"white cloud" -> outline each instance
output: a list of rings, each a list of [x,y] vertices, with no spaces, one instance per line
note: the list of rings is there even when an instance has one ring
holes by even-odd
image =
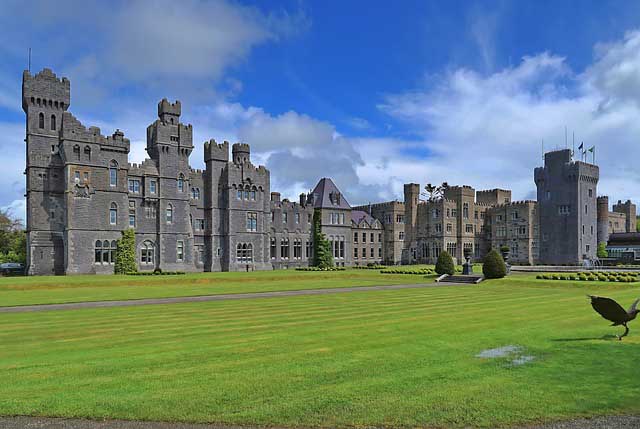
[[[546,53],[524,58],[519,65],[485,76],[473,71],[461,69],[450,72],[437,87],[388,96],[380,109],[409,126],[423,140],[419,146],[430,155],[422,160],[389,155],[390,160],[385,168],[376,170],[376,175],[413,174],[412,181],[469,184],[478,188],[499,186],[513,188],[515,198],[531,197],[533,188],[533,168],[541,164],[541,139],[545,141],[547,150],[565,147],[564,129],[568,126],[570,147],[571,131],[575,130],[578,141],[597,146],[598,163],[601,168],[600,194],[609,194],[614,198],[640,199],[640,190],[634,185],[640,178],[635,168],[635,161],[640,155],[640,147],[637,143],[640,136],[640,93],[636,92],[640,78],[640,33],[631,33],[622,41],[599,47],[595,62],[584,73],[574,74],[562,58]]]

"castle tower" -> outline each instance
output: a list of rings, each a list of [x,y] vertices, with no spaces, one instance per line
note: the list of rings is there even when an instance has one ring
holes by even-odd
[[[159,204],[158,211],[165,219],[171,217],[171,221],[158,222],[157,241],[157,247],[159,267],[164,270],[183,270],[185,265],[193,265],[194,257],[191,251],[193,244],[192,226],[190,222],[190,191],[191,187],[189,158],[193,149],[192,136],[192,124],[184,124],[180,122],[181,106],[179,101],[171,103],[164,99],[158,103],[158,119],[147,127],[147,152],[156,165],[159,176],[158,191]]]
[[[597,243],[607,243],[609,238],[608,230],[609,218],[609,201],[608,196],[598,196],[597,199]]]
[[[247,144],[239,143],[235,143],[232,147],[232,160],[234,164],[240,165],[245,163],[250,162],[250,146]]]
[[[626,218],[625,223],[625,232],[636,232],[636,215],[637,217],[636,205],[629,200],[623,203],[620,199],[613,207],[613,211],[615,212],[624,214]]]
[[[70,81],[66,78],[59,79],[50,69],[45,69],[33,76],[28,71],[24,71],[22,86],[22,104],[26,117],[26,159],[27,247],[27,274],[62,274],[64,270],[64,236],[65,220],[64,197],[65,186],[63,164],[59,153],[60,133],[62,125],[63,113],[67,110],[70,103]]]
[[[416,238],[417,233],[416,229],[417,223],[417,215],[420,191],[420,185],[415,183],[404,184],[405,221],[405,233],[404,244],[402,254],[402,263],[409,264],[413,262],[416,258]]]
[[[544,167],[535,168],[534,177],[537,188],[537,194],[540,236],[540,264],[580,264],[583,260],[595,258],[597,249],[597,206],[596,201],[599,166],[580,161],[573,161],[570,150],[566,149],[546,153]]]
[[[228,230],[226,211],[228,207],[223,190],[227,188],[225,170],[229,161],[229,143],[226,141],[221,144],[212,139],[204,144],[204,159],[206,166],[204,177],[204,203],[206,224],[208,228],[205,240],[206,247],[208,251],[205,261],[205,271],[221,271],[223,266],[228,266],[229,251],[224,251],[225,241],[224,231]]]

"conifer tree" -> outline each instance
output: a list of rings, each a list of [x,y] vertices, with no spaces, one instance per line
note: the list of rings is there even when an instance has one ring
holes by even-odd
[[[321,211],[315,208],[313,218],[313,234],[314,252],[313,265],[320,268],[329,268],[334,266],[331,246],[329,242],[321,231]]]

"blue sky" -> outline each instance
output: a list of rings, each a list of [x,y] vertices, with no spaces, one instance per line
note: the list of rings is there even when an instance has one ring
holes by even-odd
[[[565,127],[588,145],[596,145],[601,172],[600,193],[615,199],[640,199],[639,176],[634,162],[640,155],[640,3],[613,1],[531,1],[493,2],[405,1],[396,3],[365,1],[330,1],[234,2],[228,1],[32,2],[8,0],[0,11],[0,134],[0,147],[5,172],[0,179],[0,206],[24,215],[24,114],[21,110],[20,85],[29,47],[33,48],[32,71],[48,67],[72,80],[71,110],[86,126],[99,125],[105,135],[120,127],[132,141],[131,162],[144,159],[145,127],[154,120],[157,101],[164,97],[183,101],[183,120],[194,125],[193,167],[203,167],[201,145],[210,138],[251,143],[254,161],[265,164],[272,170],[272,187],[290,198],[313,187],[318,178],[331,175],[352,204],[402,198],[402,183],[448,182],[483,188],[513,188],[515,198],[533,198],[532,168],[540,163],[541,141],[549,148],[564,147]]]

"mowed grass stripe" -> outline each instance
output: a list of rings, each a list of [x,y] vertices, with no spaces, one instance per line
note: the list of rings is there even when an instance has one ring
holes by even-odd
[[[82,336],[87,330],[125,325],[132,333],[127,341],[105,335],[70,344],[68,348],[52,349],[45,334],[22,345],[12,341],[10,348],[22,347],[23,362],[34,365],[28,369],[17,368],[15,360],[0,350],[0,366],[12,391],[0,394],[0,408],[50,414],[274,424],[309,425],[451,425],[507,423],[546,417],[637,410],[637,392],[628,379],[638,344],[633,336],[623,344],[609,341],[553,342],[556,338],[602,335],[606,325],[592,314],[581,316],[585,297],[573,289],[551,294],[524,288],[511,291],[489,285],[468,289],[456,288],[384,292],[275,299],[267,312],[256,314],[263,300],[154,306],[131,309],[107,309],[0,317],[4,325],[18,319],[22,325],[32,319],[55,335]],[[539,359],[534,365],[513,368],[504,360],[484,362],[473,357],[484,348],[502,345],[518,341]],[[597,398],[585,384],[591,371],[607,372],[609,377],[595,376],[594,386],[620,389],[616,398]],[[583,324],[566,326],[565,317],[574,317]],[[610,368],[617,363],[621,368],[612,381]],[[615,294],[630,298],[636,292],[622,290]],[[217,333],[220,325],[233,329]],[[13,398],[29,398],[26,404]],[[574,364],[586,360],[583,367]]]

